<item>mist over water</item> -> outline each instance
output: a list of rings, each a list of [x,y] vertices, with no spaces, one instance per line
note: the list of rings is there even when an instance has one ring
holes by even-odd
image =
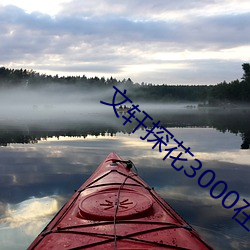
[[[23,88],[1,89],[0,92],[0,120],[3,122],[7,121],[18,122],[26,122],[30,123],[35,122],[42,122],[44,121],[55,122],[63,120],[76,120],[81,121],[93,119],[95,118],[89,114],[101,115],[105,112],[108,113],[108,110],[100,103],[100,99],[109,95],[108,91],[103,93],[96,91],[86,91],[66,86],[53,85],[46,87],[33,89]]]
[[[111,104],[114,93],[114,89],[103,91],[82,89],[70,86],[53,84],[44,87],[34,88],[33,89],[25,87],[21,88],[0,89],[0,119],[1,123],[12,123],[12,125],[17,125],[21,123],[34,124],[38,125],[45,122],[53,123],[58,122],[65,122],[76,121],[97,122],[101,120],[107,122],[115,122],[110,120],[109,115],[114,115],[113,107],[101,104],[100,101],[102,100]],[[152,116],[154,112],[173,112],[183,110],[187,104],[181,103],[167,104],[139,103],[134,102],[133,104],[139,104],[139,108],[147,112]],[[127,102],[126,105],[130,107],[133,105]],[[118,96],[117,100],[122,96]]]
[[[125,121],[122,116],[128,117],[130,114],[119,113],[119,119],[115,116],[113,107],[100,103],[100,100],[111,104],[115,91],[113,88],[99,91],[98,88],[84,88],[62,84],[53,84],[42,87],[29,87],[25,86],[17,88],[0,88],[0,134],[1,144],[4,145],[9,142],[21,142],[23,137],[28,136],[31,141],[48,136],[59,136],[64,135],[85,136],[89,134],[99,135],[107,132],[112,134],[123,131],[131,133],[136,125],[136,121],[123,125]],[[198,108],[198,103],[168,103],[164,104],[158,103],[150,103],[145,100],[138,102],[131,99],[133,103],[128,102],[124,103],[128,107],[132,107],[132,105],[139,105],[140,112],[136,112],[135,116],[142,120],[144,116],[143,111],[149,114],[153,120],[148,119],[144,122],[147,127],[153,127],[152,122],[161,121],[161,126],[170,127],[212,127],[222,131],[230,130],[229,131],[236,134],[240,133],[243,139],[242,148],[249,148],[250,140],[250,133],[248,124],[250,124],[250,110],[208,109]],[[118,93],[115,103],[123,101],[125,99]],[[3,131],[8,131],[12,133],[21,132],[18,134],[13,134],[12,139],[8,139],[9,136]],[[127,96],[130,97],[131,92],[127,91]],[[43,132],[38,135],[38,130]],[[123,92],[121,86],[119,91]]]

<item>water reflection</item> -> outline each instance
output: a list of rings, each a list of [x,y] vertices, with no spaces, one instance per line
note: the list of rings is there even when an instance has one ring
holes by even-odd
[[[42,230],[46,224],[46,223],[59,209],[62,205],[58,202],[61,198],[59,197],[50,196],[52,197],[34,198],[34,197],[16,204],[12,204],[8,203],[4,205],[5,207],[4,212],[0,219],[0,233],[1,249],[22,249],[30,244],[30,238],[36,237],[38,230]]]
[[[141,140],[139,136],[145,136],[146,130],[139,130],[132,135],[133,126],[122,126],[121,121],[110,114],[102,117],[103,121],[91,124],[78,122],[64,123],[52,123],[47,127],[31,125],[25,129],[16,129],[18,126],[1,130],[1,136],[9,147],[1,147],[0,154],[0,235],[1,249],[25,249],[58,209],[91,174],[108,153],[114,150],[125,159],[131,159],[136,165],[140,175],[149,185],[154,186],[157,192],[168,202],[189,222],[217,249],[250,249],[249,233],[232,219],[235,211],[223,209],[220,199],[216,200],[210,197],[208,188],[203,189],[198,186],[196,177],[192,179],[186,177],[182,171],[178,172],[171,167],[169,159],[162,161],[165,153],[159,153],[157,148],[152,150],[153,143]],[[230,190],[236,190],[241,196],[249,200],[249,182],[247,178],[250,174],[250,150],[239,150],[242,140],[242,130],[246,134],[250,123],[245,116],[245,125],[235,117],[226,118],[220,113],[212,117],[204,112],[198,115],[196,111],[186,116],[178,112],[174,114],[169,113],[165,116],[155,115],[154,120],[158,118],[164,123],[166,127],[171,127],[171,131],[175,137],[184,141],[186,146],[190,146],[196,158],[200,159],[203,164],[203,169],[213,169],[216,174],[216,180],[223,180],[227,183]],[[37,143],[31,144],[18,144],[24,134]]]
[[[135,124],[127,124],[123,127],[122,123],[124,122],[123,118],[117,119],[112,111],[108,112],[105,110],[100,113],[90,113],[83,115],[75,115],[73,119],[63,120],[54,119],[34,121],[33,122],[21,121],[18,123],[12,121],[0,123],[0,145],[5,146],[11,143],[21,143],[25,144],[30,143],[37,143],[39,140],[54,137],[60,138],[60,136],[81,137],[87,137],[88,135],[103,136],[107,134],[114,135],[117,133],[122,132],[130,134],[134,128]],[[168,128],[181,127],[208,127],[216,129],[223,133],[227,131],[234,134],[241,136],[242,140],[239,144],[239,148],[244,149],[249,149],[250,143],[250,110],[189,110],[181,109],[173,111],[168,109],[163,111],[159,110],[151,109],[148,107],[147,111],[154,119],[154,121],[161,120],[161,125]],[[152,123],[149,121],[144,122],[148,127],[152,127]]]
[[[38,223],[41,222],[44,217],[47,217],[57,212],[59,208],[58,203],[55,197],[51,196],[51,197],[36,198],[34,197],[16,204],[10,204],[8,203],[4,210],[5,210],[5,217],[2,219],[0,221],[3,225],[8,225],[12,228],[16,228],[24,225],[31,224],[33,224],[27,227],[26,228],[25,233],[27,233],[31,234],[34,230],[30,230],[30,227],[34,226],[34,222],[37,221]]]

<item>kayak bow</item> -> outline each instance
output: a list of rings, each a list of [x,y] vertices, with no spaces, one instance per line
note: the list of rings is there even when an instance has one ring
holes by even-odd
[[[168,204],[132,170],[133,164],[131,161],[125,161],[115,153],[110,153],[86,182],[76,191],[72,197],[63,207],[33,242],[28,249],[106,249],[151,249],[190,249],[194,250],[203,249],[212,249],[190,225],[179,215],[174,211],[172,207]]]

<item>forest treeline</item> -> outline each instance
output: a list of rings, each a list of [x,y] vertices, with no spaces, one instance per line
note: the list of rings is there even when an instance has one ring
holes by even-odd
[[[93,89],[98,89],[99,91],[117,86],[128,90],[129,97],[134,101],[173,102],[177,101],[190,102],[195,102],[204,103],[200,105],[207,105],[214,106],[232,104],[238,104],[242,103],[246,104],[250,104],[250,64],[247,63],[242,64],[243,74],[242,78],[228,82],[225,81],[216,85],[169,85],[165,84],[161,85],[154,85],[150,83],[134,83],[130,78],[121,80],[111,77],[106,79],[103,77],[91,77],[89,78],[84,75],[80,76],[64,76],[60,77],[57,75],[54,76],[45,74],[41,74],[33,70],[19,69],[11,69],[3,67],[0,67],[0,87],[8,88],[12,87],[35,88],[43,86],[47,86],[53,84],[62,84],[82,89],[82,91],[87,91]]]

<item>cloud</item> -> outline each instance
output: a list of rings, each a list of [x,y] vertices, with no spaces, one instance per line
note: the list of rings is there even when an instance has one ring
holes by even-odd
[[[0,6],[0,37],[1,41],[0,50],[1,55],[0,63],[6,66],[31,68],[44,72],[52,72],[64,74],[87,74],[102,76],[114,76],[120,78],[135,78],[135,81],[150,81],[154,83],[174,83],[178,81],[182,83],[210,83],[214,83],[226,80],[233,80],[241,77],[240,66],[242,62],[250,59],[245,55],[243,59],[240,48],[244,47],[249,48],[250,33],[249,29],[250,13],[238,6],[233,12],[234,1],[180,1],[176,2],[170,1],[166,2],[160,0],[143,2],[130,0],[125,3],[111,0],[101,1],[75,1],[66,2],[63,9],[54,16],[36,11],[30,13],[18,7],[9,5]],[[229,57],[230,49],[236,51],[233,58]],[[231,65],[238,65],[237,69],[231,70]],[[243,7],[247,6],[247,2],[243,0]],[[224,65],[219,68],[215,65]],[[209,67],[203,67],[204,63]],[[221,10],[224,5],[225,11]],[[200,74],[204,71],[204,75]]]
[[[81,45],[92,44],[92,46],[108,43],[110,45],[149,43],[162,42],[171,45],[171,43],[182,47],[193,49],[202,47],[205,48],[215,45],[220,47],[239,46],[248,44],[250,34],[245,33],[244,39],[239,35],[248,30],[248,24],[250,20],[250,13],[235,15],[225,15],[213,17],[196,17],[186,23],[178,20],[169,22],[166,20],[138,20],[127,17],[111,16],[84,17],[78,16],[63,16],[58,15],[56,18],[37,12],[29,14],[16,7],[10,6],[5,6],[1,12],[3,21],[2,27],[9,39],[13,41],[12,37],[19,38],[19,45],[23,43],[20,37],[29,42],[27,48],[31,45],[42,46],[43,44],[44,49],[49,45],[54,48],[74,47],[74,44]],[[26,40],[26,36],[33,39]]]
[[[146,0],[142,2],[141,0],[128,0],[125,2],[119,2],[112,0],[106,0],[102,1],[94,0],[88,0],[83,2],[79,0],[70,1],[64,4],[64,9],[60,12],[66,15],[75,15],[91,17],[92,16],[128,16],[134,18],[146,20],[151,19],[160,19],[164,17],[171,20],[173,18],[181,18],[194,15],[201,16],[201,13],[209,13],[209,11],[215,11],[215,9],[219,9],[221,11],[234,12],[238,12],[244,10],[245,5],[249,6],[247,0],[243,0],[241,6],[235,6],[234,0],[228,1],[224,0],[216,1],[210,1],[206,0],[202,1],[194,0],[187,1],[183,0],[175,1],[168,1],[156,0],[154,1]]]

